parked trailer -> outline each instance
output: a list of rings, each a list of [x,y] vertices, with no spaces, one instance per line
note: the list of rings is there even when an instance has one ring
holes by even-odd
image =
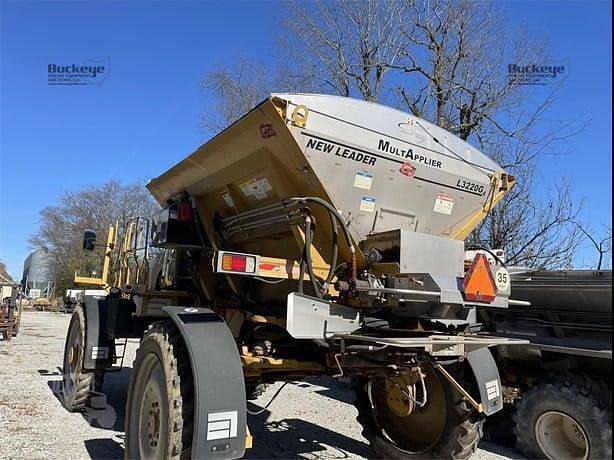
[[[531,301],[531,308],[511,307],[505,311],[482,309],[481,313],[489,330],[501,336],[528,339],[528,344],[515,347],[500,346],[495,349],[504,385],[520,389],[520,398],[515,400],[515,432],[517,448],[530,458],[569,459],[603,459],[612,457],[611,399],[612,389],[612,271],[538,271],[515,275],[512,279],[512,295]]]
[[[0,291],[2,294],[2,298],[0,298],[0,340],[10,340],[18,334],[20,323],[21,307],[20,309],[21,300],[17,299],[18,290],[17,285],[13,283],[3,282],[0,279]]]
[[[502,400],[498,372],[488,346],[523,342],[480,334],[475,310],[487,306],[504,309],[515,301],[510,299],[505,267],[490,264],[480,253],[465,271],[463,240],[514,184],[514,178],[469,144],[425,121],[396,110],[368,102],[323,95],[274,94],[178,164],[147,184],[163,210],[151,219],[132,218],[123,229],[110,228],[102,278],[88,281],[110,289],[105,299],[88,298],[75,312],[69,326],[64,359],[64,399],[69,410],[84,410],[93,391],[100,391],[105,373],[116,369],[122,354],[114,345],[132,336],[141,339],[131,375],[126,414],[126,457],[131,458],[239,458],[251,443],[247,423],[246,391],[264,383],[324,375],[352,377],[356,383],[358,419],[377,456],[394,458],[433,457],[469,458],[479,441],[484,416],[500,411]],[[118,252],[120,262],[112,280],[107,280],[109,261]],[[93,248],[93,233],[84,235],[84,248]],[[152,253],[149,242],[163,252]]]

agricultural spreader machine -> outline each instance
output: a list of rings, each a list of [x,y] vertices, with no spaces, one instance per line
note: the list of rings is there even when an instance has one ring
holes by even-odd
[[[463,241],[513,185],[515,179],[474,147],[430,123],[391,108],[352,99],[321,95],[275,94],[184,159],[147,185],[163,209],[150,219],[133,218],[122,228],[111,227],[106,243],[103,279],[81,281],[105,286],[109,295],[88,298],[76,310],[69,326],[64,359],[64,399],[69,410],[85,410],[92,393],[100,390],[105,373],[116,370],[122,359],[121,342],[129,337],[142,339],[133,366],[127,401],[125,446],[127,458],[239,458],[251,443],[247,420],[246,394],[264,383],[324,375],[349,377],[356,384],[358,419],[375,452],[381,457],[470,457],[480,438],[483,419],[503,407],[498,371],[488,347],[520,341],[481,334],[476,312],[480,307],[501,308],[524,303],[510,299],[509,275],[501,261],[479,252],[466,262]],[[95,234],[87,232],[83,247],[94,248]]]

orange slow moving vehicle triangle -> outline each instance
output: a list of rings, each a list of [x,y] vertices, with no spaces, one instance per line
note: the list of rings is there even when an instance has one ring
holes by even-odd
[[[487,259],[484,254],[477,254],[474,259],[465,277],[464,284],[464,289],[465,295],[468,300],[483,302],[492,302],[496,297],[497,290],[495,281],[493,276]]]

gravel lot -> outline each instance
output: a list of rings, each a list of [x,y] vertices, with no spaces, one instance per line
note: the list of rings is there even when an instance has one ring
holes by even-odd
[[[107,374],[103,390],[107,399],[107,409],[84,414],[70,413],[63,409],[58,396],[64,341],[70,317],[62,313],[40,312],[24,312],[19,335],[10,342],[0,342],[0,458],[44,458],[48,459],[81,458],[123,458],[123,418],[129,377],[137,341],[130,343],[125,361],[126,368],[120,373]],[[322,378],[305,383],[289,384],[264,414],[247,419],[254,438],[254,448],[247,451],[246,458],[298,458],[351,459],[367,458],[372,455],[355,419],[356,412],[352,404],[354,392],[338,387],[332,379]],[[483,441],[475,459],[500,459],[518,457],[513,451]],[[273,386],[251,407],[254,411],[269,400],[277,386]]]

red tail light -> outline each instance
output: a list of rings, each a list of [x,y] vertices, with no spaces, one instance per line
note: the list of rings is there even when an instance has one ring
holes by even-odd
[[[178,206],[177,213],[177,220],[180,222],[189,222],[192,218],[192,210],[191,205],[189,201],[181,201]]]
[[[254,255],[225,252],[219,252],[218,255],[217,271],[222,272],[242,274],[257,274],[258,268],[258,256]]]

